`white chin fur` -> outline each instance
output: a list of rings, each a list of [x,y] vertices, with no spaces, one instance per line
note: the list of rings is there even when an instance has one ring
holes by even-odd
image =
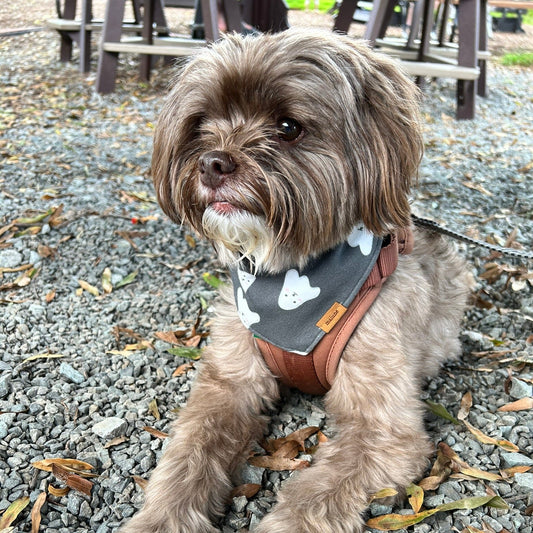
[[[220,261],[228,266],[238,261],[244,257],[248,259],[258,268],[268,262],[268,258],[272,250],[274,239],[272,231],[266,226],[264,218],[257,216],[245,211],[239,211],[229,214],[222,214],[213,209],[208,207],[204,213],[202,221],[202,225],[205,236],[215,244]]]

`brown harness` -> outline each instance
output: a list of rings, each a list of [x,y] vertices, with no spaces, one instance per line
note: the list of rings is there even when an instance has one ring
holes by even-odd
[[[307,356],[286,351],[258,338],[254,339],[271,371],[285,384],[306,393],[319,395],[327,392],[331,387],[342,352],[359,323],[378,295],[385,280],[393,273],[397,266],[399,254],[410,254],[413,248],[413,235],[410,228],[403,228],[390,237],[390,242],[382,248],[374,267],[352,303],[346,308],[339,304],[332,305],[330,323],[331,327],[312,351]],[[316,325],[324,329],[323,319],[322,323]]]

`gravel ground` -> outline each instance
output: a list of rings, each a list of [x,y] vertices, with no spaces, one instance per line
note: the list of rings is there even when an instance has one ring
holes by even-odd
[[[157,332],[182,331],[188,337],[208,332],[211,304],[217,292],[202,278],[206,272],[222,278],[210,248],[167,220],[157,206],[148,174],[152,131],[170,73],[161,67],[148,85],[139,83],[135,58],[121,58],[118,91],[104,98],[93,92],[94,74],[84,79],[73,65],[58,64],[58,37],[50,31],[0,38],[0,453],[0,514],[16,499],[29,495],[31,502],[15,523],[15,531],[31,531],[30,506],[49,484],[60,485],[51,473],[35,469],[31,463],[46,458],[74,458],[94,464],[97,473],[90,497],[73,490],[65,497],[49,496],[42,510],[42,531],[111,533],[142,502],[142,490],[131,476],[148,477],[162,451],[165,441],[144,430],[145,425],[164,432],[186,401],[197,363],[174,378],[172,373],[188,360],[168,352],[172,345],[156,336]],[[494,61],[489,68],[490,97],[479,100],[475,121],[454,121],[455,83],[444,80],[428,86],[423,105],[427,149],[413,203],[416,211],[483,240],[531,249],[533,231],[532,144],[532,70],[499,67]],[[447,365],[439,377],[429,382],[423,398],[442,404],[455,416],[464,393],[472,392],[471,424],[493,438],[505,438],[520,448],[515,454],[477,440],[463,424],[454,424],[428,412],[427,427],[435,443],[445,442],[470,466],[495,473],[508,467],[533,465],[532,410],[500,412],[497,408],[533,394],[533,296],[531,264],[507,258],[495,258],[482,249],[458,244],[472,267],[473,299],[463,322],[463,359]],[[485,481],[456,474],[426,494],[426,508],[467,497],[497,493],[507,502],[509,510],[483,508],[438,513],[412,528],[417,533],[465,531],[532,533],[533,473],[522,471],[507,479]],[[263,484],[258,496],[235,498],[221,526],[224,532],[247,531],[269,508],[288,473],[249,467],[245,470],[246,480]],[[273,417],[269,437],[278,437],[314,424],[330,435],[320,399],[288,392],[284,406]],[[373,503],[368,516],[392,512],[389,506]],[[407,501],[393,512],[409,513]]]

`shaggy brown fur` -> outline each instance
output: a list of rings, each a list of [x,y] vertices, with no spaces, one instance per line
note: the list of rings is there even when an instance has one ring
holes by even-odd
[[[300,266],[344,240],[359,220],[378,236],[410,224],[408,194],[422,154],[415,88],[393,62],[344,36],[291,29],[285,33],[251,38],[229,37],[198,56],[181,72],[163,110],[156,132],[153,161],[154,180],[161,207],[175,222],[183,221],[214,242],[225,265],[247,255],[259,272],[273,273]],[[463,263],[440,237],[415,230],[415,250],[403,258],[347,345],[325,403],[337,435],[317,451],[312,467],[293,476],[282,489],[276,507],[262,520],[257,533],[350,533],[362,531],[362,515],[372,493],[389,486],[403,487],[422,473],[430,446],[424,431],[419,391],[424,376],[437,372],[441,361],[459,352],[458,329],[467,294]],[[124,533],[199,533],[216,531],[211,520],[222,514],[231,488],[231,474],[243,461],[251,442],[263,434],[267,420],[264,414],[278,400],[278,382],[266,366],[249,331],[243,328],[229,294],[223,294],[199,375],[186,407],[173,427],[172,438],[147,487],[145,507],[120,531]]]

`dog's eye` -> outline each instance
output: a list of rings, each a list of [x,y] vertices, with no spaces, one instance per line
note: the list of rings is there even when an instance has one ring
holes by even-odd
[[[299,138],[302,133],[303,128],[296,120],[289,118],[283,118],[277,121],[278,136],[283,140],[287,142],[292,142]]]

